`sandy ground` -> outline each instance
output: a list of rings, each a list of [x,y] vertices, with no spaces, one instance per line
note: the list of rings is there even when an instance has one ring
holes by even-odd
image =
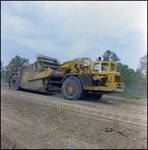
[[[122,98],[112,97],[104,95],[101,100],[92,101],[88,99],[86,100],[70,101],[63,98],[61,94],[51,94],[32,92],[20,90],[21,91],[14,91],[9,88],[7,84],[1,83],[1,148],[3,149],[7,148],[8,149],[32,149],[36,148],[59,149],[118,149],[147,149],[147,100],[130,100]]]

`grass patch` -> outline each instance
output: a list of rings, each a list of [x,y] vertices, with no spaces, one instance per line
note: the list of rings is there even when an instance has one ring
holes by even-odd
[[[146,97],[145,98],[145,93],[141,93],[129,92],[125,92],[123,93],[112,93],[108,95],[110,95],[120,97],[124,97],[130,99],[145,99]],[[146,94],[146,96],[147,96],[147,95]]]
[[[145,99],[145,93],[137,93],[129,92],[125,92],[124,95],[125,98],[132,99]]]

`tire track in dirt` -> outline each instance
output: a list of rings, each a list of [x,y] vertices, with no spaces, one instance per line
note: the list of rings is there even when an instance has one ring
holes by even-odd
[[[138,100],[128,99],[121,97],[117,97],[111,96],[104,94],[101,100],[103,100],[105,105],[106,103],[110,102],[119,103],[125,103],[125,104],[127,103],[131,105],[136,105],[134,104],[139,105],[145,106],[147,104],[147,100],[146,99],[142,100]],[[58,92],[54,93],[55,92],[51,93],[42,93],[30,91],[24,90],[18,90],[20,91],[16,91],[14,92],[19,92],[20,94],[27,93],[27,95],[32,95],[32,94],[36,95],[37,94],[38,96],[42,95],[40,96],[44,96],[48,97],[46,96],[51,96],[63,99],[65,100],[62,95],[63,94]],[[3,91],[5,91],[9,90],[10,94],[12,91],[12,93],[15,91],[11,90],[8,86],[7,88],[2,88],[1,91],[5,90]],[[86,99],[85,102],[90,102],[90,100],[88,99]],[[98,100],[94,101],[92,102],[98,102],[96,101]],[[78,100],[77,102],[79,102]]]
[[[130,104],[129,102],[128,105],[126,103],[118,102],[120,99],[117,99],[119,100],[114,102],[114,97],[109,98],[110,99],[112,100],[108,100],[108,99],[108,97],[106,101],[106,96],[104,97],[100,100],[94,101],[88,100],[90,101],[86,100],[88,101],[81,100],[77,101],[70,101],[70,103],[77,104],[85,106],[88,106],[97,107],[97,105],[99,105],[103,106],[103,104],[106,108],[107,109],[117,109],[121,108],[123,112],[124,110],[128,111],[127,110],[131,111],[131,113],[135,113],[138,114],[136,113],[143,115],[141,114],[146,115],[147,113],[146,108],[147,104],[145,100],[144,102],[142,101],[141,103],[134,100],[130,100]],[[25,95],[23,94],[30,96],[34,96],[43,99],[43,98],[45,99],[46,98],[50,100],[50,99],[54,97],[59,99],[56,99],[56,101],[64,102],[67,101],[68,104],[69,102],[69,101],[64,99],[64,98],[61,97],[63,96],[58,96],[62,94],[52,95],[48,95],[44,93],[45,94],[41,93],[40,94],[38,93],[32,93],[24,91],[16,91],[15,90],[16,94],[20,94]],[[9,95],[10,93],[14,94],[14,91],[10,90],[9,91]],[[138,104],[138,105],[135,105],[135,102]],[[139,104],[141,104],[142,102],[142,106],[141,105]],[[109,105],[108,105],[106,104],[111,104]],[[112,105],[113,106],[109,106],[111,105]],[[142,107],[143,107],[144,108],[140,108]],[[140,107],[138,106],[140,105]]]
[[[111,96],[110,96],[106,94],[104,94],[102,98],[103,101],[105,102],[109,102],[124,103],[128,103],[128,105],[130,104],[134,105],[132,104],[136,105],[134,104],[139,105],[143,105],[143,106],[147,105],[147,99],[137,100],[129,99],[121,97]],[[1,83],[1,89],[2,87],[1,91],[5,90],[3,91],[9,90],[9,92],[13,92],[10,88],[8,83]],[[55,93],[50,93],[48,96],[51,94],[52,96],[64,99],[61,92],[57,92]],[[26,92],[28,94],[34,94],[33,92],[25,90],[20,90],[15,92],[23,93]],[[39,93],[44,95],[41,96],[45,95],[44,96],[47,94],[43,93]],[[91,100],[87,100],[85,102],[89,101]],[[36,91],[35,93],[37,93]]]
[[[75,103],[75,104],[64,102],[63,101],[61,102],[57,101],[58,98],[56,97],[48,97],[48,99],[42,96],[38,96],[36,99],[33,95],[30,96],[19,94],[17,90],[17,95],[14,91],[13,95],[11,92],[11,94],[7,92],[2,92],[2,95],[6,98],[16,99],[28,101],[29,104],[29,101],[39,103],[37,104],[42,104],[52,106],[59,107],[59,105],[61,106],[61,110],[64,109],[68,109],[72,111],[79,112],[77,113],[88,115],[92,117],[102,118],[106,119],[119,121],[125,123],[127,123],[135,125],[140,125],[147,126],[147,120],[145,120],[145,116],[143,117],[140,115],[136,114],[136,117],[135,114],[131,114],[127,113],[121,114],[120,111],[117,115],[116,113],[117,111],[112,109],[111,110],[111,106],[107,108],[104,105],[104,109],[100,109],[93,107],[92,109],[91,106],[86,106],[80,105]]]

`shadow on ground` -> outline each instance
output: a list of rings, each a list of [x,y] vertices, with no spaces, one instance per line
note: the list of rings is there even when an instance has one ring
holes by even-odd
[[[64,98],[63,99],[65,98],[63,97],[61,92],[53,92],[49,93],[43,92],[34,91],[22,89],[19,91],[24,91],[28,93],[39,94],[40,95],[51,96],[55,96],[60,94],[60,98]],[[108,101],[109,100],[103,100],[101,99],[97,100],[91,99],[91,97],[88,98],[87,96],[85,99],[81,100],[66,100],[69,101],[84,101],[85,103],[85,101],[89,102],[100,103],[104,104],[115,105],[116,103]]]

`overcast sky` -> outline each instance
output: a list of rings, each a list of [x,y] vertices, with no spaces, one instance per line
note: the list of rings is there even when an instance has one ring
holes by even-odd
[[[109,50],[115,53],[121,59],[121,63],[127,65],[136,71],[140,58],[144,56],[147,52],[147,1],[103,1],[56,1],[1,1],[1,59],[4,66],[8,65],[9,61],[17,55],[24,58],[28,58],[30,63],[34,63],[36,60],[36,54],[45,55],[59,59],[62,63],[76,58],[89,57],[94,61],[105,53],[105,51]]]

